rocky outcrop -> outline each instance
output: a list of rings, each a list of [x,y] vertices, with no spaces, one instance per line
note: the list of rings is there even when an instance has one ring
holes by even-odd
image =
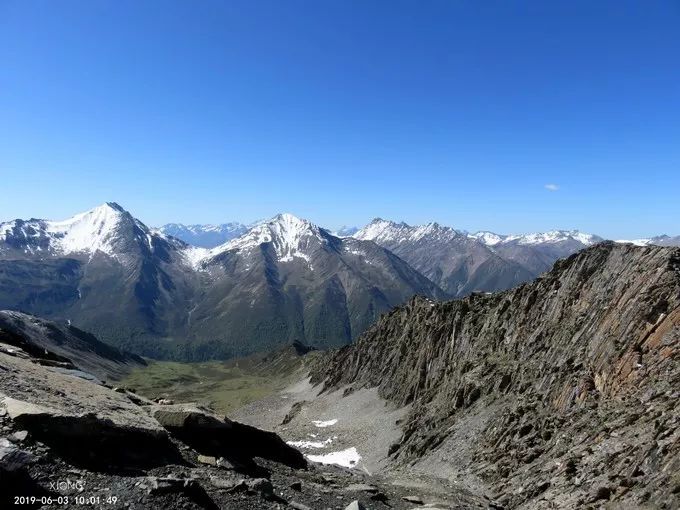
[[[286,444],[278,435],[224,418],[220,418],[207,409],[191,404],[173,404],[175,405],[156,406],[151,409],[150,413],[158,422],[174,436],[200,453],[224,458],[233,465],[239,465],[246,469],[253,466],[254,456],[279,462],[296,469],[304,469],[308,464],[300,451]]]
[[[403,428],[403,439],[389,450],[396,462],[418,468],[435,458],[453,475],[476,481],[500,504],[507,507],[548,508],[548,501],[565,508],[578,508],[610,501],[635,507],[646,504],[661,508],[678,508],[680,481],[675,474],[680,467],[680,366],[678,362],[680,339],[680,249],[602,243],[557,263],[552,271],[532,283],[496,295],[473,295],[465,299],[440,304],[418,298],[385,316],[353,345],[343,348],[315,368],[311,376],[328,390],[346,384],[378,387],[381,395],[398,404],[413,404]]]
[[[169,442],[166,430],[142,408],[134,404],[127,396],[83,378],[63,373],[18,356],[2,355],[0,362],[0,402],[13,422],[22,430],[26,430],[36,439],[48,445],[75,464],[97,469],[114,465],[158,465],[177,458],[176,448]]]
[[[68,369],[76,369],[90,374],[102,380],[120,377],[133,368],[146,365],[144,359],[128,352],[122,351],[100,341],[93,335],[67,324],[50,321],[24,313],[4,310],[0,312],[0,343],[19,348],[37,359],[56,362],[55,365]]]

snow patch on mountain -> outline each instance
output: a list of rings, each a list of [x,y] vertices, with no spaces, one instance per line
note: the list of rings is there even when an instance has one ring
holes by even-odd
[[[312,421],[313,425],[319,428],[323,428],[335,425],[338,421],[338,419],[332,419],[330,420],[316,420]]]
[[[344,450],[317,455],[307,455],[306,457],[313,462],[327,465],[332,464],[351,469],[357,467],[362,458],[355,447],[352,447]]]
[[[617,243],[626,244],[632,244],[636,246],[646,246],[652,243],[652,239],[646,238],[647,239],[642,239],[622,240],[618,240],[614,241]]]
[[[330,437],[323,441],[311,441],[307,440],[291,441],[287,441],[287,445],[288,444],[297,448],[312,449],[316,449],[323,448],[331,444],[335,438],[337,440],[337,435],[334,439]]]
[[[188,265],[192,268],[196,270],[201,270],[203,266],[203,262],[208,259],[211,255],[211,251],[210,249],[192,246],[188,246],[183,250],[183,254]]]

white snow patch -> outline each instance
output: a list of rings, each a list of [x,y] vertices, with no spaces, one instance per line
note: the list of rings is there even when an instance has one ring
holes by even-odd
[[[333,438],[328,438],[323,441],[307,441],[303,440],[297,441],[288,441],[287,444],[299,448],[312,449],[323,448],[333,442]]]
[[[352,447],[344,450],[317,455],[308,455],[306,456],[310,461],[323,464],[333,464],[349,468],[356,467],[359,462],[362,458],[355,447]]]
[[[189,246],[184,250],[184,254],[188,263],[192,268],[196,270],[200,269],[201,262],[208,258],[210,251],[209,249],[191,246]]]
[[[652,239],[635,239],[631,240],[617,240],[614,242],[622,244],[628,243],[632,244],[636,246],[646,246],[650,244],[651,240]]]
[[[335,425],[338,421],[338,419],[333,419],[325,421],[315,420],[311,422],[317,427],[322,428],[323,428]]]

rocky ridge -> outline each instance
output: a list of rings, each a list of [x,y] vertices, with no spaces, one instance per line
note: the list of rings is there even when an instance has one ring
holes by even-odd
[[[45,363],[48,352],[51,365],[66,371],[77,370],[94,376],[103,381],[123,376],[132,368],[146,365],[145,360],[138,356],[112,347],[100,341],[93,335],[67,324],[60,324],[16,311],[0,311],[0,345],[5,350],[16,348],[35,355]]]
[[[313,369],[313,381],[323,383],[325,391],[341,387],[377,387],[383,397],[399,405],[412,406],[403,424],[403,436],[389,451],[397,470],[424,471],[457,480],[492,498],[496,505],[509,508],[598,508],[605,504],[633,507],[678,508],[680,495],[680,366],[678,362],[680,339],[680,249],[602,243],[561,261],[536,281],[495,295],[474,294],[465,299],[443,303],[416,298],[382,318],[353,345],[343,348]]]

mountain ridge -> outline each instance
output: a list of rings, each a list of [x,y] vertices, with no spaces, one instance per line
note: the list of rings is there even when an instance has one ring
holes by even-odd
[[[398,406],[411,405],[401,440],[388,453],[395,462],[416,471],[436,469],[439,476],[451,477],[487,487],[490,492],[504,495],[498,502],[504,507],[534,508],[544,499],[562,508],[578,508],[610,499],[622,505],[650,504],[670,508],[678,504],[671,475],[680,460],[680,411],[677,407],[677,386],[680,382],[680,248],[631,246],[604,242],[559,261],[552,270],[533,282],[494,295],[474,294],[461,300],[439,303],[417,298],[385,315],[356,342],[329,355],[312,371],[312,382],[322,383],[324,392],[343,387],[376,387],[381,395]]]

